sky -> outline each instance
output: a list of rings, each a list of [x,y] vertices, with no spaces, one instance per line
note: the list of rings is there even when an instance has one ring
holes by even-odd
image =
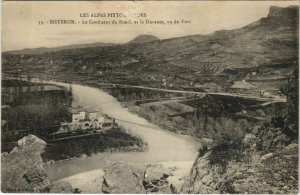
[[[2,51],[6,51],[26,48],[49,47],[54,47],[75,44],[100,42],[111,43],[124,43],[129,41],[141,34],[150,34],[162,39],[198,34],[208,34],[218,30],[227,30],[240,28],[248,24],[268,15],[270,6],[286,7],[290,5],[298,5],[298,1],[199,1],[103,1],[64,1],[60,2],[56,1],[2,1]],[[64,25],[60,24],[52,24],[38,25],[39,20],[46,22],[50,20],[63,19],[73,19],[76,21],[87,20],[110,20],[116,18],[84,18],[80,17],[80,13],[122,13],[127,16],[122,20],[136,19],[134,15],[140,13],[146,13],[148,20],[191,21],[191,24],[172,24],[168,25],[148,24],[127,25],[121,24],[111,25],[89,24]]]

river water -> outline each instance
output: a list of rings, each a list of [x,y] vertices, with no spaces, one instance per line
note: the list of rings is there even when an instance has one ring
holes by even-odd
[[[81,106],[84,108],[90,108],[94,110],[97,110],[110,116],[116,118],[116,122],[127,129],[134,134],[141,136],[148,144],[149,150],[145,152],[110,153],[102,153],[89,157],[82,157],[70,160],[60,161],[50,165],[45,165],[46,171],[50,180],[54,181],[80,173],[103,168],[107,161],[121,161],[134,162],[151,163],[155,162],[188,161],[193,162],[196,157],[199,144],[194,138],[187,136],[176,134],[160,128],[150,123],[137,115],[130,113],[127,109],[122,107],[120,103],[113,97],[100,89],[81,85],[72,84],[72,89],[74,101],[73,102],[73,106]],[[69,87],[69,84],[54,82],[51,83]]]

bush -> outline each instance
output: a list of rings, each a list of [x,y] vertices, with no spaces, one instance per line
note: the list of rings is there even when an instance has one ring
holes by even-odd
[[[285,130],[289,133],[295,135],[295,139],[298,135],[298,126],[299,116],[298,111],[299,105],[298,101],[299,95],[299,86],[298,81],[299,83],[298,72],[298,67],[294,72],[289,78],[288,85],[285,91],[286,97],[287,95],[287,107],[285,117]]]
[[[237,161],[237,162],[242,160],[244,156],[245,155],[241,152],[242,150],[242,144],[241,142],[237,143],[229,143],[224,142],[220,143],[212,149],[212,151],[209,157],[209,161],[211,165],[216,165],[220,167],[221,169],[220,174],[224,173],[226,170],[228,163],[233,160]]]
[[[251,126],[247,121],[243,120],[236,121],[232,119],[222,117],[215,120],[215,124],[214,128],[215,134],[211,134],[214,141],[214,146],[211,154],[209,158],[211,165],[217,165],[221,167],[221,172],[225,172],[228,162],[232,160],[240,161],[242,159],[243,155],[241,151],[242,149],[242,141],[246,133]]]
[[[265,116],[265,112],[261,109],[257,109],[259,110],[256,110],[256,115],[260,117],[264,117]]]
[[[220,117],[215,120],[210,122],[210,125],[214,127],[211,128],[215,131],[211,133],[212,138],[214,141],[216,145],[229,144],[233,144],[240,143],[243,139],[245,134],[251,126],[246,120],[240,120],[236,121],[232,119],[225,117]]]

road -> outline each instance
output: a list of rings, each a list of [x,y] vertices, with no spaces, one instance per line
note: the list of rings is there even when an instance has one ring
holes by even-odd
[[[152,90],[156,91],[172,93],[181,93],[186,94],[201,95],[201,97],[204,97],[204,95],[216,95],[221,96],[236,97],[246,99],[250,99],[260,101],[269,101],[282,102],[286,102],[286,98],[282,98],[278,96],[274,97],[275,98],[262,97],[246,94],[239,94],[220,92],[200,92],[192,91],[180,90],[166,89],[162,88],[158,88],[143,86],[129,85],[123,84],[103,83],[99,83],[96,85],[100,86],[104,85],[108,85],[116,87],[134,88],[141,89]]]

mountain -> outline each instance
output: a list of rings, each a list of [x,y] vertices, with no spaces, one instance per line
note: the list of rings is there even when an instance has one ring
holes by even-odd
[[[159,41],[160,39],[152,35],[140,35],[136,37],[132,40],[127,43],[130,44],[138,44],[150,42],[155,41]]]
[[[13,50],[4,52],[2,53],[13,54],[19,55],[17,54],[25,55],[42,54],[50,52],[55,52],[64,50],[79,49],[94,47],[102,47],[118,45],[119,44],[108,43],[104,43],[98,42],[100,43],[94,43],[78,44],[49,48],[45,47],[35,48],[27,48],[20,50]],[[128,44],[138,44],[150,42],[160,40],[160,39],[152,35],[139,35],[132,40],[127,43]]]
[[[116,44],[108,43],[102,43],[98,42],[100,43],[95,43],[77,44],[65,46],[56,47],[52,48],[42,47],[38,48],[34,48],[30,49],[28,48],[20,50],[15,50],[3,52],[3,53],[14,54],[28,55],[37,54],[43,54],[49,52],[54,52],[64,50],[75,49],[79,49],[93,47],[98,47],[115,45]]]
[[[275,6],[271,6],[270,9],[268,17],[288,17],[292,18],[298,15],[297,9],[298,11],[298,6],[290,6],[286,8],[277,7]]]
[[[158,82],[162,79],[168,78],[173,81],[181,77],[181,80],[192,80],[202,84],[206,82],[216,82],[220,85],[231,85],[234,80],[246,79],[247,74],[257,73],[256,79],[275,78],[285,78],[290,75],[298,64],[298,45],[299,39],[298,32],[299,18],[298,14],[299,10],[299,6],[292,6],[284,8],[271,6],[268,16],[238,29],[230,30],[222,30],[206,35],[196,35],[166,39],[161,40],[154,36],[150,35],[141,35],[135,38],[131,41],[125,44],[88,47],[76,49],[67,49],[40,55],[37,58],[41,59],[39,64],[53,58],[59,66],[55,66],[57,70],[52,67],[47,68],[43,67],[34,71],[49,70],[56,71],[71,70],[75,73],[79,73],[83,66],[86,72],[90,72],[89,76],[98,71],[107,71],[108,67],[112,70],[110,74],[119,74],[115,77],[111,76],[105,79],[115,83],[117,78],[122,82],[128,82],[132,79],[132,83],[139,84],[149,78]],[[18,60],[18,56],[3,55],[3,67],[12,68]],[[224,75],[228,77],[219,77],[216,75]],[[25,62],[20,63],[21,66],[27,63]],[[23,57],[21,61],[27,61]],[[131,77],[127,75],[136,75]],[[29,64],[34,65],[31,61]]]

